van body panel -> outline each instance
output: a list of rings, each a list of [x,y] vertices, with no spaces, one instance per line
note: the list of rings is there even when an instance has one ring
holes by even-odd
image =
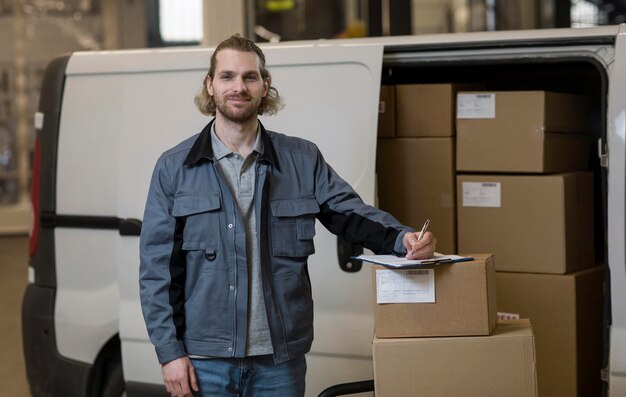
[[[59,132],[58,147],[56,200],[56,214],[63,215],[98,216],[115,216],[117,212],[117,167],[119,158],[120,118],[116,116],[123,112],[125,104],[123,100],[125,88],[123,79],[116,75],[70,75],[67,70]],[[110,266],[118,261],[115,250],[117,232],[112,230],[56,227],[55,231],[57,288],[55,311],[56,342],[61,355],[80,362],[92,363],[103,344],[118,332],[119,295],[117,266]],[[73,54],[68,63],[68,71],[74,60]]]
[[[526,48],[545,45],[555,47],[561,45],[569,46],[576,42],[580,43],[585,42],[598,44],[603,43],[612,43],[619,31],[620,27],[616,25],[595,27],[570,29],[557,28],[551,29],[516,30],[488,32],[467,32],[415,35],[376,37],[332,40],[332,43],[357,45],[368,44],[383,44],[386,52],[391,51],[395,52],[414,51],[422,49],[469,49],[473,50],[482,47],[495,47],[499,48],[521,46]]]
[[[124,92],[123,80],[101,76],[71,76],[66,77],[63,108],[59,130],[57,170],[56,210],[57,214],[103,215],[115,215],[116,192],[117,194],[115,173],[111,172],[119,158],[118,152],[119,140],[120,120],[110,116],[120,114],[123,110],[124,103],[107,96],[109,92]],[[87,189],[84,184],[86,180],[90,181]]]
[[[84,363],[93,363],[102,346],[117,333],[118,327],[119,295],[117,279],[117,266],[112,266],[117,260],[115,250],[117,231],[67,228],[57,228],[55,233],[57,273],[57,291],[54,309],[56,344],[59,352],[62,356]]]

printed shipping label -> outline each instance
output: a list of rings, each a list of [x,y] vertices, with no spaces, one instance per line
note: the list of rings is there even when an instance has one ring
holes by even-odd
[[[496,98],[495,93],[483,93],[479,94],[457,94],[457,119],[492,119],[496,117]]]
[[[403,269],[401,270],[376,270],[376,287],[377,293],[376,300],[378,304],[395,303],[435,303],[435,286],[434,269]]]
[[[462,182],[462,207],[478,207],[501,208],[501,184],[497,182]]]

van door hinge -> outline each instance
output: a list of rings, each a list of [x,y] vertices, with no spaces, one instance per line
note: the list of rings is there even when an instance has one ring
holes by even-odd
[[[608,168],[608,150],[606,145],[603,141],[601,137],[599,140],[598,138],[598,156],[600,160],[600,166],[604,168]]]

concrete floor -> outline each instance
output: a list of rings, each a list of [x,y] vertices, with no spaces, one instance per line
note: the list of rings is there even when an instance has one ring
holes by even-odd
[[[0,350],[2,357],[0,361],[0,396],[9,396],[26,397],[30,396],[26,379],[22,347],[21,320],[21,300],[27,284],[28,256],[28,240],[27,236],[13,237],[1,236],[0,241]]]

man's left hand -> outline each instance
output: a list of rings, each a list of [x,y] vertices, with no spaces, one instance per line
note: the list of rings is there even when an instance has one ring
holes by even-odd
[[[408,259],[426,259],[431,258],[434,254],[437,240],[432,233],[427,231],[424,234],[420,240],[419,238],[420,232],[415,232],[413,233],[409,232],[404,235],[403,242],[405,248],[407,252],[406,257]]]

